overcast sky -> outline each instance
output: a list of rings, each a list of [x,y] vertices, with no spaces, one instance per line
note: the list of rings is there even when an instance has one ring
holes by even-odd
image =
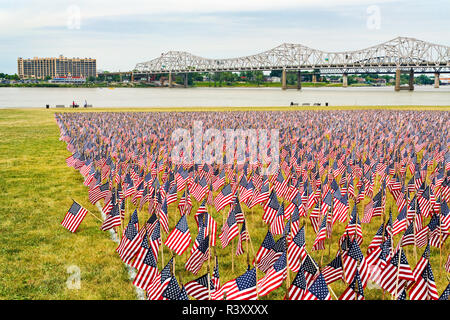
[[[17,57],[52,57],[62,54],[68,57],[96,57],[98,69],[114,71],[133,69],[136,63],[150,60],[169,50],[188,51],[200,56],[212,58],[227,58],[258,53],[274,47],[284,42],[298,43],[326,51],[338,51],[359,49],[378,44],[399,36],[407,36],[450,46],[450,0],[417,1],[395,0],[374,1],[360,0],[270,0],[157,0],[138,1],[132,0],[68,1],[64,0],[52,1],[0,0],[0,72],[17,73]]]

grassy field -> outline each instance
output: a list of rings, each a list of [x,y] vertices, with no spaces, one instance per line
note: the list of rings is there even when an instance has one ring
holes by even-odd
[[[74,198],[94,214],[100,216],[98,209],[89,203],[87,188],[82,184],[83,180],[79,172],[66,166],[65,159],[70,155],[64,142],[58,140],[60,134],[52,115],[59,110],[31,109],[0,110],[0,186],[1,190],[0,223],[0,299],[136,299],[135,291],[124,266],[115,251],[116,245],[110,238],[109,233],[99,230],[100,222],[88,214],[75,234],[69,233],[60,223]],[[246,254],[234,258],[234,273],[232,269],[231,249],[236,250],[236,238],[233,245],[221,250],[218,238],[219,247],[216,251],[219,258],[221,284],[245,272],[246,264]],[[250,259],[257,250],[267,231],[267,226],[261,221],[262,209],[256,208],[252,211],[242,205],[252,240],[250,247]],[[448,282],[445,271],[440,266],[439,249],[431,248],[431,262],[439,294],[443,291]],[[329,263],[336,254],[338,237],[345,231],[345,225],[338,223],[334,230],[330,250],[328,240],[323,255],[323,265]],[[224,110],[220,108],[196,108],[108,109],[89,109],[88,112],[105,111],[187,111]],[[81,290],[69,290],[65,284],[70,275],[66,269],[73,264],[81,269]],[[184,270],[184,264],[188,256],[187,252],[176,258],[176,275],[184,283],[197,277]],[[379,216],[370,225],[363,225],[364,240],[362,250],[365,255],[367,247],[382,221]],[[333,107],[333,109],[407,109],[445,110],[450,111],[450,107]],[[227,108],[227,110],[327,110],[331,107],[294,107],[274,108]],[[317,262],[321,262],[321,252],[310,252],[315,235],[308,221],[307,226],[307,249]],[[170,228],[172,229],[179,218],[178,208],[173,203],[169,208]],[[365,293],[366,299],[382,299],[382,289],[366,288]],[[285,284],[262,299],[282,299],[286,290]],[[346,288],[341,280],[330,285],[338,297]],[[220,227],[226,210],[217,214],[213,208],[208,208]],[[193,214],[188,219],[193,241],[197,233]],[[412,269],[416,262],[413,250],[407,246],[407,257]],[[160,266],[166,263],[171,255],[166,249],[158,262]],[[148,217],[146,205],[139,215],[141,226]],[[442,260],[444,264],[449,250],[449,244],[447,241]],[[130,200],[126,223],[134,209]],[[387,209],[393,204],[392,196],[388,193]],[[197,276],[203,275],[206,271],[206,262]],[[87,110],[64,109],[65,112],[78,112]],[[421,257],[423,249],[417,249],[417,258]],[[397,210],[394,202],[393,217],[397,216]],[[198,204],[194,201],[192,212],[196,211]],[[394,246],[398,243],[400,236],[395,236]],[[362,205],[358,206],[359,213],[362,218]],[[291,272],[290,277],[291,282],[295,275]],[[354,204],[350,200],[350,211]],[[391,299],[387,293],[385,299]]]

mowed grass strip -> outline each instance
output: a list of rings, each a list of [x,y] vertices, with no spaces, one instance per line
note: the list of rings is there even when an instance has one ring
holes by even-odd
[[[94,214],[100,216],[97,208],[89,204],[87,190],[78,171],[67,167],[64,159],[70,155],[66,148],[66,143],[59,141],[59,130],[54,120],[54,114],[45,110],[0,110],[0,275],[0,299],[135,299],[136,295],[125,267],[115,252],[116,245],[110,238],[109,233],[99,230],[100,222],[88,213],[75,235],[60,225],[74,198]],[[81,278],[81,288],[77,290],[69,290],[66,283],[72,274],[67,272],[70,266],[79,267]]]
[[[110,240],[109,234],[99,230],[99,221],[88,214],[74,235],[60,225],[66,211],[71,206],[71,196],[99,217],[97,208],[89,204],[87,189],[79,172],[65,165],[65,158],[70,155],[64,142],[59,141],[59,131],[53,119],[54,110],[29,110],[0,111],[0,183],[2,190],[1,201],[0,239],[4,245],[0,250],[0,271],[6,276],[0,279],[0,298],[13,299],[135,299],[134,290],[123,265],[115,251],[116,244]],[[226,248],[222,250],[218,237],[216,251],[219,261],[221,284],[244,273],[247,267],[247,255],[234,256],[234,271],[232,271],[232,256],[236,250],[237,238]],[[333,230],[332,241],[326,239],[324,251],[311,251],[315,235],[308,218],[306,222],[306,239],[307,249],[318,264],[323,259],[323,267],[334,258],[338,247],[338,239],[345,231],[345,224],[337,223]],[[269,228],[261,220],[263,210],[259,205],[252,210],[241,204],[252,240],[249,246],[251,262]],[[443,291],[448,283],[445,271],[440,266],[440,250],[432,246],[430,259],[439,294]],[[186,283],[206,273],[208,263],[204,264],[197,276],[185,270],[184,266],[189,254],[189,249],[181,256],[175,256],[176,274],[179,281]],[[375,217],[370,224],[362,224],[364,239],[361,248],[365,256],[368,245],[382,222],[382,217]],[[81,290],[70,290],[65,286],[68,276],[67,267],[71,265],[77,265],[81,270]],[[225,108],[182,108],[138,109],[134,111],[219,111]],[[208,210],[218,224],[218,235],[229,207],[219,212],[209,205]],[[200,204],[193,200],[193,209],[188,221],[193,242],[197,234],[197,227],[193,216]],[[383,291],[375,286],[368,286],[365,291],[365,299],[382,299]],[[171,231],[180,217],[176,204],[170,204],[169,209],[169,225]],[[261,299],[283,299],[286,292],[286,281],[282,286]],[[398,213],[394,200],[388,192],[386,203],[386,221],[391,207],[394,220]],[[164,245],[158,263],[160,269],[167,263],[172,254]],[[338,297],[347,288],[342,280],[329,285]],[[416,263],[414,251],[408,245],[406,254],[412,270]],[[148,205],[138,214],[141,227],[148,218]],[[442,251],[442,263],[444,264],[449,251],[448,240]],[[134,208],[129,199],[125,226]],[[110,108],[90,111],[130,111],[126,109]],[[363,204],[358,206],[359,217],[363,216]],[[234,111],[249,111],[253,108],[234,108]],[[417,259],[421,257],[424,248],[418,248]],[[394,247],[400,239],[401,234],[394,238]],[[296,273],[290,272],[290,282],[294,279]],[[379,189],[379,177],[373,190]],[[65,112],[86,111],[65,109]],[[354,204],[350,199],[350,213]],[[387,292],[384,299],[392,299]],[[211,270],[215,260],[211,259]],[[365,199],[364,206],[371,200]],[[163,233],[162,241],[168,236]],[[263,274],[259,272],[257,277],[261,278]]]

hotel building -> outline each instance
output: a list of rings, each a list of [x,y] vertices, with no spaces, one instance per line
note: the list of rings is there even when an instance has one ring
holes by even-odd
[[[88,58],[68,58],[61,55],[61,56],[54,58],[38,58],[38,57],[26,59],[19,57],[18,60],[18,76],[22,79],[27,78],[40,79],[44,79],[48,76],[52,78],[65,77],[72,77],[76,78],[80,77],[85,78],[97,75],[96,66],[96,59]]]

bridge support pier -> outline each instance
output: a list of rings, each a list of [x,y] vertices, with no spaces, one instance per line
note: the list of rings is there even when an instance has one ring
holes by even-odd
[[[345,73],[343,75],[343,80],[342,87],[346,88],[347,86],[348,88],[348,75],[349,74]]]
[[[317,81],[316,74],[312,74],[312,83],[316,83]]]
[[[172,82],[172,75],[171,71],[169,71],[168,80],[168,84],[169,88],[172,88],[173,87]]]
[[[412,68],[408,71],[403,71],[403,73],[410,73],[409,74],[408,86],[401,86],[401,76],[402,70],[399,68],[396,69],[395,82],[395,91],[406,90],[414,91],[414,71]]]
[[[401,71],[398,67],[396,70],[395,79],[395,91],[400,91],[400,81]]]
[[[282,86],[282,90],[286,90],[287,88],[286,70],[284,67],[282,70],[282,77],[281,82]]]
[[[439,83],[440,85],[439,79],[440,73],[436,72],[434,75],[434,88],[439,88]]]
[[[298,70],[297,75],[297,90],[301,90],[302,85],[301,84],[301,72],[302,71]]]
[[[184,76],[184,88],[187,88],[188,86],[188,73],[185,73]]]
[[[412,91],[414,90],[414,71],[411,67],[409,74],[409,90]]]
[[[131,82],[134,82],[134,74],[135,73],[131,72]]]

